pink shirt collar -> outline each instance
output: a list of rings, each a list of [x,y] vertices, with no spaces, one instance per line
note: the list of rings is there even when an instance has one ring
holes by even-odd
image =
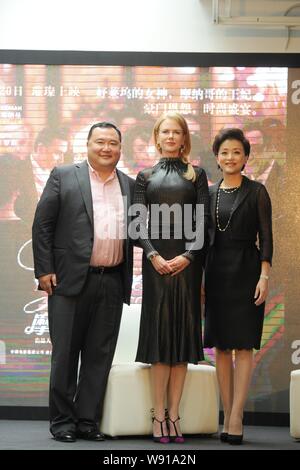
[[[91,165],[87,158],[87,163],[89,168],[91,172],[95,175],[104,183],[105,183],[113,179],[117,176],[116,168],[114,168],[114,169],[109,177],[104,181],[100,178],[97,172]]]

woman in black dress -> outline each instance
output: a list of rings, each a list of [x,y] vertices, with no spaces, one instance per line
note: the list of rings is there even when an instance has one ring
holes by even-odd
[[[190,165],[188,157],[191,149],[189,129],[185,120],[179,113],[169,113],[160,117],[154,127],[154,142],[161,156],[159,161],[154,167],[143,170],[137,176],[134,202],[141,204],[145,210],[139,226],[140,232],[140,243],[143,249],[143,296],[139,340],[136,361],[152,364],[151,372],[154,405],[153,418],[153,437],[156,442],[166,443],[170,441],[183,442],[179,424],[179,405],[183,389],[188,363],[196,364],[204,358],[202,349],[200,299],[200,289],[202,273],[202,244],[199,240],[204,232],[203,222],[208,218],[208,185],[204,170]],[[154,216],[155,207],[163,207],[171,208],[169,221]],[[204,220],[195,216],[196,205],[204,205]],[[196,234],[196,241],[189,243],[191,237],[187,235],[188,229],[193,229]],[[193,211],[190,217],[180,217],[188,207]],[[168,406],[168,414],[164,415],[166,401]],[[149,216],[148,229],[146,222]]]
[[[204,347],[216,347],[216,367],[224,413],[224,427],[220,440],[235,444],[241,444],[243,437],[242,425],[243,411],[250,383],[253,366],[253,348],[260,349],[260,344],[263,325],[265,301],[268,291],[268,281],[273,249],[272,236],[271,203],[266,188],[260,183],[250,180],[241,174],[250,153],[250,144],[240,129],[224,129],[216,136],[213,145],[213,150],[220,168],[223,173],[223,179],[218,183],[210,187],[210,199],[211,225],[209,229],[210,245],[206,262],[205,277],[205,324]],[[235,367],[233,367],[233,350]]]

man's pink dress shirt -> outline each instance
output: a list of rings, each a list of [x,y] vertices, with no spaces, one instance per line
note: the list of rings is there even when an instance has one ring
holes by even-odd
[[[88,162],[91,187],[92,194],[94,226],[94,241],[90,264],[92,266],[115,266],[123,262],[124,257],[123,252],[124,230],[124,208],[121,190],[116,171],[115,169],[107,180],[103,181]]]

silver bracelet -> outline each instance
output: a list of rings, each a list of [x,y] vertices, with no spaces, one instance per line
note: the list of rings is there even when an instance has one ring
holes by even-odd
[[[261,279],[269,280],[269,276],[262,274],[260,276]]]

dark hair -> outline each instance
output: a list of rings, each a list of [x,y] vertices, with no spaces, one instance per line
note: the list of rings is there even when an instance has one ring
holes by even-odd
[[[49,147],[53,141],[54,140],[56,139],[68,141],[68,132],[66,128],[62,127],[56,127],[58,128],[52,127],[46,127],[39,132],[35,140],[34,145],[34,151],[37,151],[38,146],[41,145],[46,146],[44,147]]]
[[[95,128],[104,128],[104,129],[108,128],[112,128],[117,132],[121,144],[122,140],[121,132],[116,125],[110,122],[103,121],[105,122],[99,122],[91,126],[91,127],[88,134],[87,141],[88,139],[88,142],[91,137],[92,133]]]
[[[222,129],[215,137],[212,148],[215,156],[217,156],[219,152],[220,147],[224,141],[229,140],[237,140],[242,143],[244,150],[246,156],[249,156],[251,147],[249,141],[245,136],[242,130],[238,128],[229,128],[225,129]]]
[[[128,164],[131,168],[135,168],[137,162],[136,157],[133,153],[133,146],[135,139],[140,138],[149,143],[152,135],[152,129],[143,125],[136,125],[125,132],[124,136],[123,147],[123,153],[125,164]]]

